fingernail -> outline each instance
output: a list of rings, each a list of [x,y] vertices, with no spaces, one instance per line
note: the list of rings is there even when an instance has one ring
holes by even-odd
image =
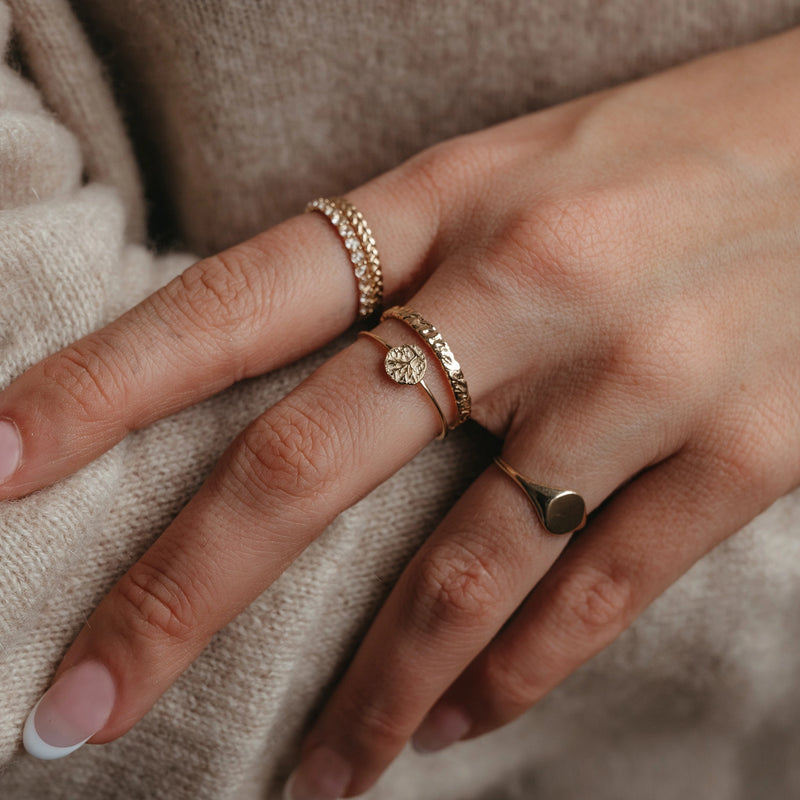
[[[457,708],[445,706],[435,706],[418,728],[412,738],[412,745],[417,752],[423,754],[432,753],[444,749],[462,738],[469,730],[471,726],[470,720],[464,712]]]
[[[40,759],[50,760],[60,758],[74,752],[105,725],[113,707],[116,693],[113,680],[108,670],[99,661],[86,661],[66,671],[44,694],[33,708],[26,721],[23,733],[23,743],[28,753]]]
[[[19,464],[21,456],[21,439],[17,428],[15,424],[9,420],[3,418],[0,422],[0,483],[4,481],[12,475],[16,470]]]
[[[338,800],[346,790],[352,776],[352,770],[348,763],[339,755],[326,747],[317,747],[309,752],[302,760],[287,782],[284,791],[284,800]]]

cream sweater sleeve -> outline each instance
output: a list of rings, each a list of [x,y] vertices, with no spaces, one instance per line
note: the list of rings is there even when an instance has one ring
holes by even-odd
[[[137,213],[133,173],[126,167],[128,198],[103,170],[97,157],[89,168],[84,145],[44,103],[39,91],[7,64],[0,66],[0,387],[4,387],[28,366],[107,321],[179,265],[174,258],[166,265],[156,264],[142,247],[125,235]],[[18,749],[20,716],[44,683],[75,628],[74,612],[84,615],[91,600],[86,594],[76,602],[63,594],[77,565],[91,557],[91,537],[100,535],[100,523],[115,501],[123,448],[102,458],[80,474],[33,496],[0,506],[0,746],[0,765],[7,762]],[[8,51],[12,16],[8,7],[0,3],[0,43]],[[108,575],[125,562],[110,552],[94,564],[95,573]],[[61,25],[63,41],[79,49],[84,43]],[[58,44],[42,36],[38,43],[47,43],[57,56]],[[71,59],[76,69],[83,69],[89,60]],[[102,115],[104,108],[95,98],[89,105]],[[82,115],[88,129],[91,113]],[[125,154],[113,161],[124,165]]]

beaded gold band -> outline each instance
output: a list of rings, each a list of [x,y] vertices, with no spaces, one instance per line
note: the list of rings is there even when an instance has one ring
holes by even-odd
[[[524,476],[500,458],[495,456],[494,462],[504,472],[523,490],[534,508],[543,526],[548,532],[558,535],[571,534],[585,526],[586,521],[585,503],[582,497],[574,491],[556,489],[535,483]]]
[[[449,346],[435,327],[415,311],[407,307],[395,306],[385,311],[381,317],[382,321],[389,318],[400,320],[412,328],[425,342],[431,349],[441,364],[447,377],[454,395],[457,411],[456,421],[448,427],[453,429],[468,419],[471,412],[471,399],[469,394],[468,387],[459,363],[455,358]]]
[[[384,367],[387,374],[392,380],[401,385],[418,385],[423,389],[433,403],[439,417],[442,428],[441,432],[437,439],[444,439],[449,429],[445,415],[436,399],[423,379],[427,366],[427,361],[423,352],[417,345],[405,344],[393,347],[375,333],[368,331],[360,331],[358,335],[370,338],[383,346],[387,351],[384,362]]]
[[[317,198],[306,205],[306,212],[318,211],[328,218],[341,238],[353,267],[359,290],[359,317],[368,317],[381,307],[383,291],[383,280],[379,256],[374,237],[363,215],[345,198],[336,197],[332,198]]]

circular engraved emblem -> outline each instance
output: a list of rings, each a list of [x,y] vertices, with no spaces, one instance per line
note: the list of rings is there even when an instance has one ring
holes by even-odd
[[[385,369],[390,378],[400,384],[407,384],[411,385],[419,383],[425,375],[427,364],[423,351],[416,345],[405,344],[390,349],[385,358]]]

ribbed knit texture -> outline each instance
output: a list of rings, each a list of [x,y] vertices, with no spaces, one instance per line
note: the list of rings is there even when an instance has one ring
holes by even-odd
[[[343,192],[438,140],[800,23],[800,0],[659,0],[637,4],[624,0],[393,2],[203,0],[11,0],[16,46],[32,84],[5,66],[0,74],[0,387],[45,355],[117,315],[191,262],[191,255],[154,256],[142,246],[144,207],[160,233],[198,255],[221,249],[297,211],[313,195]],[[271,589],[225,628],[139,725],[116,743],[82,749],[61,762],[39,762],[21,752],[21,724],[91,609],[192,495],[235,433],[346,341],[323,352],[263,379],[248,381],[211,400],[136,433],[76,475],[23,500],[0,505],[0,799],[5,800],[278,800],[302,733],[404,564],[488,456],[475,430],[464,429],[441,445],[437,443],[338,520]],[[586,800],[636,800],[789,798],[800,795],[800,615],[800,494],[785,498],[698,564],[647,611],[629,631],[513,726],[435,757],[405,753],[369,796],[377,800]],[[12,13],[0,3],[0,38],[8,42]]]

